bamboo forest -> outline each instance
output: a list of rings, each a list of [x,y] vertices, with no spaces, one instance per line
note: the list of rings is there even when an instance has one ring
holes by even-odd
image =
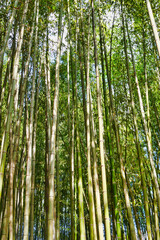
[[[160,0],[0,0],[0,240],[7,240],[160,240],[160,60]]]

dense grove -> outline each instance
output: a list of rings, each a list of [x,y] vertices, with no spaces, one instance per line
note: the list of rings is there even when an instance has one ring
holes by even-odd
[[[160,37],[160,0],[112,0],[22,0],[2,0],[0,4],[0,154],[0,239],[5,240],[35,240],[39,239],[50,240],[112,240],[123,239],[127,240],[160,239],[159,221],[160,213],[160,116]]]

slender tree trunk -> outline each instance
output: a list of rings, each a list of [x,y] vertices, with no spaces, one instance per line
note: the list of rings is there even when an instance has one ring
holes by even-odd
[[[30,239],[32,240],[34,239],[33,235],[34,229],[34,200],[35,184],[35,174],[36,158],[36,135],[37,125],[38,109],[39,92],[40,81],[41,77],[41,65],[40,68],[38,79],[36,94],[35,107],[34,113],[35,113],[34,121],[33,136],[33,153],[32,166],[32,171],[31,188],[31,208],[30,225]]]
[[[9,240],[13,240],[15,239],[14,222],[15,218],[14,213],[14,202],[13,189],[14,191],[13,186],[13,182],[14,178],[13,173],[14,169],[13,154],[13,128],[11,125],[10,130],[10,182],[9,186],[10,192],[10,198],[9,196],[10,200],[9,203],[10,207],[9,216]]]
[[[58,28],[58,38],[57,53],[56,62],[55,81],[55,90],[54,94],[53,111],[53,116],[51,132],[51,153],[49,161],[49,199],[48,219],[48,240],[52,240],[56,239],[55,227],[54,210],[55,191],[54,186],[54,177],[55,157],[55,149],[56,133],[57,119],[57,115],[59,99],[59,72],[60,62],[61,46],[62,38],[61,38],[62,18],[62,14],[63,0],[60,3],[59,23]]]
[[[22,235],[23,221],[24,205],[24,196],[25,180],[25,171],[24,173],[25,169],[25,161],[24,161],[26,156],[23,155],[22,158],[22,165],[23,163],[22,168],[22,174],[21,189],[21,195],[20,206],[21,210],[20,215],[20,227],[19,225],[20,231],[19,229],[20,234],[19,232],[20,239],[22,239]],[[24,155],[26,152],[26,146],[24,146]]]
[[[48,139],[48,128],[47,119],[46,122],[46,141],[45,146],[46,144],[45,149],[45,218],[48,219],[48,200],[49,188],[48,184],[49,185],[48,179],[49,165],[49,157],[48,142],[49,142]],[[45,239],[47,239],[48,233],[48,221],[45,221]],[[46,120],[48,116],[47,110],[46,111]]]
[[[97,239],[96,216],[94,200],[93,189],[92,170],[91,165],[91,150],[90,131],[90,109],[89,100],[87,100],[87,104],[86,103],[85,93],[84,78],[83,70],[82,59],[80,43],[80,37],[78,33],[78,48],[80,64],[81,86],[82,85],[83,104],[84,121],[85,125],[86,134],[87,142],[87,153],[88,171],[88,187],[89,201],[89,205],[90,223],[90,235],[91,239]],[[89,26],[88,30],[89,32],[90,24],[90,17],[88,21],[88,26]],[[88,82],[89,80],[89,71],[88,73]],[[88,31],[88,39],[90,34]],[[88,70],[89,68],[89,61],[88,63]],[[81,22],[82,20],[82,15],[81,17]],[[88,104],[88,109],[86,105]],[[89,95],[88,95],[89,97],[91,96]],[[88,114],[87,112],[88,110]]]
[[[154,233],[155,231],[156,240],[159,240],[160,239],[159,224],[158,212],[157,201],[157,197],[156,192],[154,187],[153,190],[153,195],[154,201],[153,199],[154,205],[154,216],[155,224],[153,230]]]
[[[109,119],[107,105],[107,99],[106,88],[105,75],[104,68],[103,49],[103,44],[102,46],[103,41],[102,37],[101,20],[100,23],[100,41],[101,59],[102,72],[103,90],[104,100],[105,114],[107,133],[107,143],[111,165],[111,194],[113,195],[114,207],[113,205],[114,210],[113,215],[113,229],[115,229],[114,224],[115,226],[115,221],[116,219],[116,226],[117,238],[120,239],[121,239],[121,230],[119,218],[118,205],[117,195],[116,178],[115,171],[114,160],[112,151],[111,140],[110,128],[109,123]],[[109,57],[111,58],[111,56]],[[110,60],[111,63],[111,59]],[[113,194],[112,192],[113,190]],[[111,69],[111,66],[110,67]],[[115,217],[115,220],[114,219]]]
[[[95,138],[96,140],[95,126],[93,116],[93,107],[91,101],[91,91],[90,93],[90,104],[91,120],[90,118],[91,124],[91,141],[92,145],[93,163],[94,177],[95,193],[96,206],[97,220],[99,236],[99,240],[105,239],[104,238],[103,226],[102,215],[101,201],[99,185],[98,172],[97,160],[96,151],[96,143]]]
[[[86,240],[85,217],[84,219],[84,210],[83,191],[83,181],[82,172],[81,153],[80,145],[79,126],[78,108],[77,83],[77,57],[75,54],[75,78],[72,79],[73,88],[75,99],[75,126],[76,138],[77,158],[78,176],[78,205],[79,213],[80,231],[80,240]],[[78,30],[77,11],[77,0],[75,0],[76,10],[76,27],[75,42],[76,46],[75,47],[75,51],[77,55],[78,34]],[[76,227],[76,224],[75,225]]]
[[[35,18],[36,23],[35,36],[35,40],[33,64],[33,72],[32,87],[31,100],[30,111],[30,115],[29,132],[28,152],[27,166],[26,175],[26,187],[25,200],[24,219],[24,240],[28,240],[29,232],[29,222],[31,210],[30,212],[31,193],[32,173],[32,162],[34,165],[33,160],[33,150],[34,152],[33,145],[33,134],[34,118],[35,98],[35,80],[36,76],[37,56],[37,41],[38,27],[39,7],[39,1],[36,1],[36,20]]]
[[[103,132],[104,128],[103,123],[102,109],[101,102],[101,92],[99,76],[98,61],[97,51],[96,36],[95,29],[94,10],[94,4],[93,0],[91,1],[92,11],[92,18],[93,36],[94,47],[95,65],[96,73],[97,91],[97,101],[98,109],[99,127],[99,142],[100,150],[101,168],[102,180],[103,198],[104,206],[105,224],[105,229],[106,239],[109,240],[111,239],[110,228],[109,212],[108,203],[107,188],[106,177],[106,173],[104,155],[104,145]]]
[[[9,219],[9,207],[10,209],[9,205],[9,201],[10,202],[9,198],[10,192],[9,194],[10,188],[9,190],[9,185],[8,183],[7,196],[6,201],[5,210],[3,218],[2,232],[1,239],[4,240],[8,239]]]
[[[71,147],[70,152],[70,175],[71,173],[70,180],[70,185],[71,203],[71,240],[74,240],[75,238],[75,224],[74,220],[75,214],[74,193],[75,192],[74,185],[74,167],[75,163],[74,154],[74,147],[75,129],[75,97],[73,85],[73,80],[74,82],[73,75],[73,68],[72,49],[72,39],[71,35],[70,18],[70,5],[69,0],[67,1],[68,5],[68,28],[69,34],[68,45],[70,48],[70,58],[71,68],[72,86],[72,124],[71,137],[69,139]],[[70,117],[70,99],[69,82],[69,52],[68,55],[68,95],[68,117]],[[70,127],[69,128],[69,136],[70,136]],[[67,120],[69,121],[70,118]]]
[[[49,52],[49,48],[48,29],[48,25],[47,27],[47,34],[46,39],[47,37],[46,44],[46,54],[44,57],[44,63],[45,81],[46,99],[46,146],[45,165],[45,203],[46,219],[48,219],[48,215],[49,193],[49,166],[51,151],[51,92],[50,73],[50,69]],[[48,239],[48,221],[46,221],[45,224],[45,238]]]
[[[78,157],[77,155],[78,159],[77,158],[78,162],[78,205],[79,213],[80,229],[80,240],[86,239],[85,221],[84,214],[84,208],[83,195],[83,191],[82,174],[81,157],[80,148],[80,144],[79,133],[77,128],[76,134],[77,149]],[[78,128],[77,123],[76,124],[76,129],[77,127]]]
[[[74,117],[74,111],[73,109],[72,120],[72,128],[71,145],[71,170],[70,168],[71,172],[71,182],[70,186],[71,190],[71,240],[74,240],[75,239],[75,235],[74,231],[75,233],[74,226],[75,226],[74,221],[75,212],[74,201],[74,160],[75,162],[74,153],[74,140],[75,134]]]
[[[58,115],[57,124],[57,128],[56,145],[56,188],[57,192],[56,201],[56,214],[57,212],[56,219],[56,240],[59,240],[60,238],[60,183],[59,178],[60,180],[59,173],[60,175],[59,166],[59,126],[58,128],[59,120],[59,113]]]
[[[80,34],[78,34],[78,52],[80,64],[80,70],[81,84],[82,88],[83,102],[83,106],[84,120],[85,130],[87,134],[87,128],[86,121],[87,123],[86,108],[86,102],[85,91],[84,76],[83,72],[82,57],[81,51],[80,40]]]
[[[3,220],[5,209],[6,202],[8,190],[9,182],[9,168],[8,170],[9,166],[9,163],[8,163],[6,168],[5,171],[6,173],[4,181],[5,184],[4,185],[2,195],[3,193],[3,199],[1,201],[0,208],[1,212],[0,219],[0,238],[2,234]]]
[[[74,208],[75,210],[74,214],[75,212],[74,223],[74,239],[77,240],[78,236],[78,212],[77,214],[78,204],[79,204],[78,201],[78,173],[77,168],[78,170],[78,159],[77,154],[78,156],[77,152],[76,145],[75,143],[75,158],[74,156],[75,162],[74,161],[75,166],[74,175],[75,176],[74,181],[74,187],[75,191],[74,198]],[[75,128],[75,134],[76,132],[76,126]]]
[[[160,40],[156,24],[153,13],[150,2],[151,1],[147,0],[146,1],[148,12],[150,19],[154,35],[156,43],[159,56],[160,58]]]
[[[91,145],[90,126],[90,91],[89,66],[89,48],[90,34],[88,31],[88,47],[87,66],[87,110],[87,120],[86,124],[87,128],[87,152],[88,170],[88,187],[89,201],[89,205],[90,223],[90,238],[95,240],[97,239],[96,222],[96,218],[94,201],[93,188],[92,172],[91,163]],[[90,26],[90,19],[88,25]]]

